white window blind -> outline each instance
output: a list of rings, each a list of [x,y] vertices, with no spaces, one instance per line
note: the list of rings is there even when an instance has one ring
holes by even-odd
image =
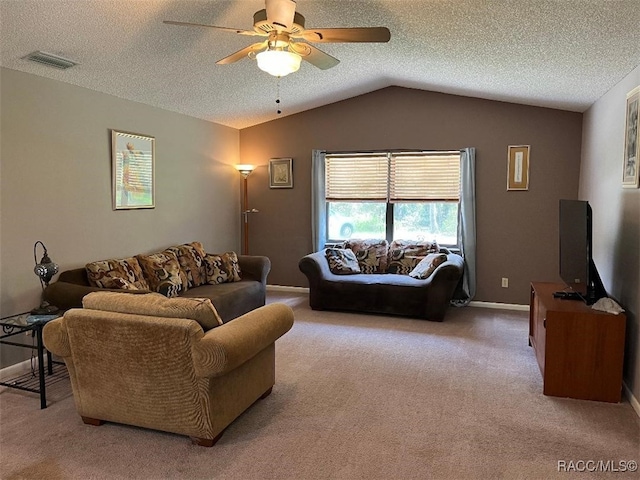
[[[389,202],[426,201],[458,201],[460,197],[460,158],[459,153],[421,153],[411,154],[391,154],[390,159],[389,194]]]
[[[374,201],[397,202],[426,201],[460,201],[460,157],[458,152],[405,152],[395,153],[337,155],[327,154],[325,159],[326,201]]]
[[[327,154],[325,158],[326,201],[364,201],[369,200],[386,201],[388,197],[388,176],[389,168],[387,154],[361,155],[331,155]]]

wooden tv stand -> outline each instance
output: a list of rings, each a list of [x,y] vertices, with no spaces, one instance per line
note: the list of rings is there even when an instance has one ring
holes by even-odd
[[[533,347],[543,378],[543,391],[544,395],[610,402],[619,402],[621,398],[626,317],[623,313],[616,315],[592,309],[582,301],[554,298],[552,293],[565,289],[564,284],[533,282],[531,288],[529,335],[529,343]]]

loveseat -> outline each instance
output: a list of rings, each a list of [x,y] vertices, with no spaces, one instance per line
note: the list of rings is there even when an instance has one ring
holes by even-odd
[[[84,423],[98,426],[107,421],[190,436],[194,444],[212,447],[228,425],[256,401],[269,395],[275,382],[275,341],[293,326],[293,313],[290,307],[277,303],[261,307],[220,326],[209,299],[167,298],[157,293],[134,295],[112,292],[94,292],[84,297],[84,308],[67,310],[63,317],[47,323],[43,332],[44,344],[48,350],[64,359],[69,371],[76,408]]]
[[[85,267],[63,271],[56,280],[44,290],[43,299],[63,310],[82,307],[82,300],[85,295],[98,291],[112,291],[138,294],[152,292],[158,292],[168,297],[201,297],[210,299],[224,322],[228,321],[261,306],[265,305],[267,276],[271,268],[270,259],[262,256],[237,255],[233,252],[218,254],[206,253],[200,241],[170,247],[157,253],[141,254],[125,258],[104,260],[88,263]]]
[[[299,262],[299,268],[308,278],[310,307],[315,310],[336,310],[398,315],[416,317],[437,321],[442,321],[464,270],[464,262],[462,257],[438,246],[437,242],[424,242],[395,240],[390,244],[385,240],[355,240],[347,240],[336,248],[328,248],[305,256]]]

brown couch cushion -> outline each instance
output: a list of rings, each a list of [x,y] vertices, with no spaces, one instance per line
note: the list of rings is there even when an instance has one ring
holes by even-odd
[[[329,268],[332,273],[341,275],[361,273],[361,271],[357,258],[351,249],[326,248],[325,255],[329,264]]]
[[[429,254],[439,252],[439,246],[435,240],[431,241],[393,240],[389,248],[389,263],[387,273],[403,274],[407,275],[418,265],[423,258]]]
[[[237,254],[234,252],[227,252],[223,254],[205,254],[204,261],[207,283],[213,284],[241,281],[241,271],[239,266]]]
[[[428,255],[411,271],[409,275],[414,278],[421,279],[425,279],[429,277],[438,266],[447,261],[447,255],[443,253],[433,253]]]
[[[388,249],[389,245],[387,240],[373,239],[352,239],[344,241],[343,248],[352,250],[358,261],[362,273],[385,273],[387,270],[388,256]]]
[[[205,331],[220,325],[223,323],[210,299],[206,298],[168,298],[158,293],[152,293],[135,295],[113,292],[95,292],[87,295],[83,298],[83,307],[87,309],[100,310],[121,313],[174,318],[184,318],[197,321]]]
[[[199,286],[207,283],[205,263],[204,258],[206,254],[202,245],[200,242],[193,242],[189,243],[170,247],[166,250],[172,251],[176,256],[182,270],[186,276],[188,283],[188,288]]]
[[[136,255],[149,286],[149,289],[156,292],[161,293],[167,297],[176,297],[180,293],[188,289],[188,282],[185,274],[181,269],[177,258],[174,252],[165,249],[165,251],[147,255]]]
[[[148,290],[149,286],[144,276],[140,265],[138,261],[134,256],[129,258],[101,260],[89,263],[85,265],[88,280],[90,285],[94,287],[117,289],[142,290]]]

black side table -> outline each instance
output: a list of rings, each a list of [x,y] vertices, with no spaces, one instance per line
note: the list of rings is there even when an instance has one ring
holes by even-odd
[[[40,399],[41,409],[46,408],[46,389],[47,377],[53,379],[54,374],[53,369],[53,364],[64,365],[64,362],[57,362],[52,360],[51,353],[45,349],[42,338],[42,333],[45,323],[62,315],[32,315],[28,313],[21,314],[0,318],[0,326],[2,326],[2,334],[0,337],[0,344],[4,344],[37,350],[38,364],[38,387],[36,388],[30,380],[31,375],[24,375],[4,381],[0,381],[0,385],[8,387],[32,392],[40,394]],[[36,345],[30,344],[14,342],[6,339],[25,333],[25,332],[36,338]],[[47,359],[47,375],[45,375],[45,363],[44,361],[45,351]]]

